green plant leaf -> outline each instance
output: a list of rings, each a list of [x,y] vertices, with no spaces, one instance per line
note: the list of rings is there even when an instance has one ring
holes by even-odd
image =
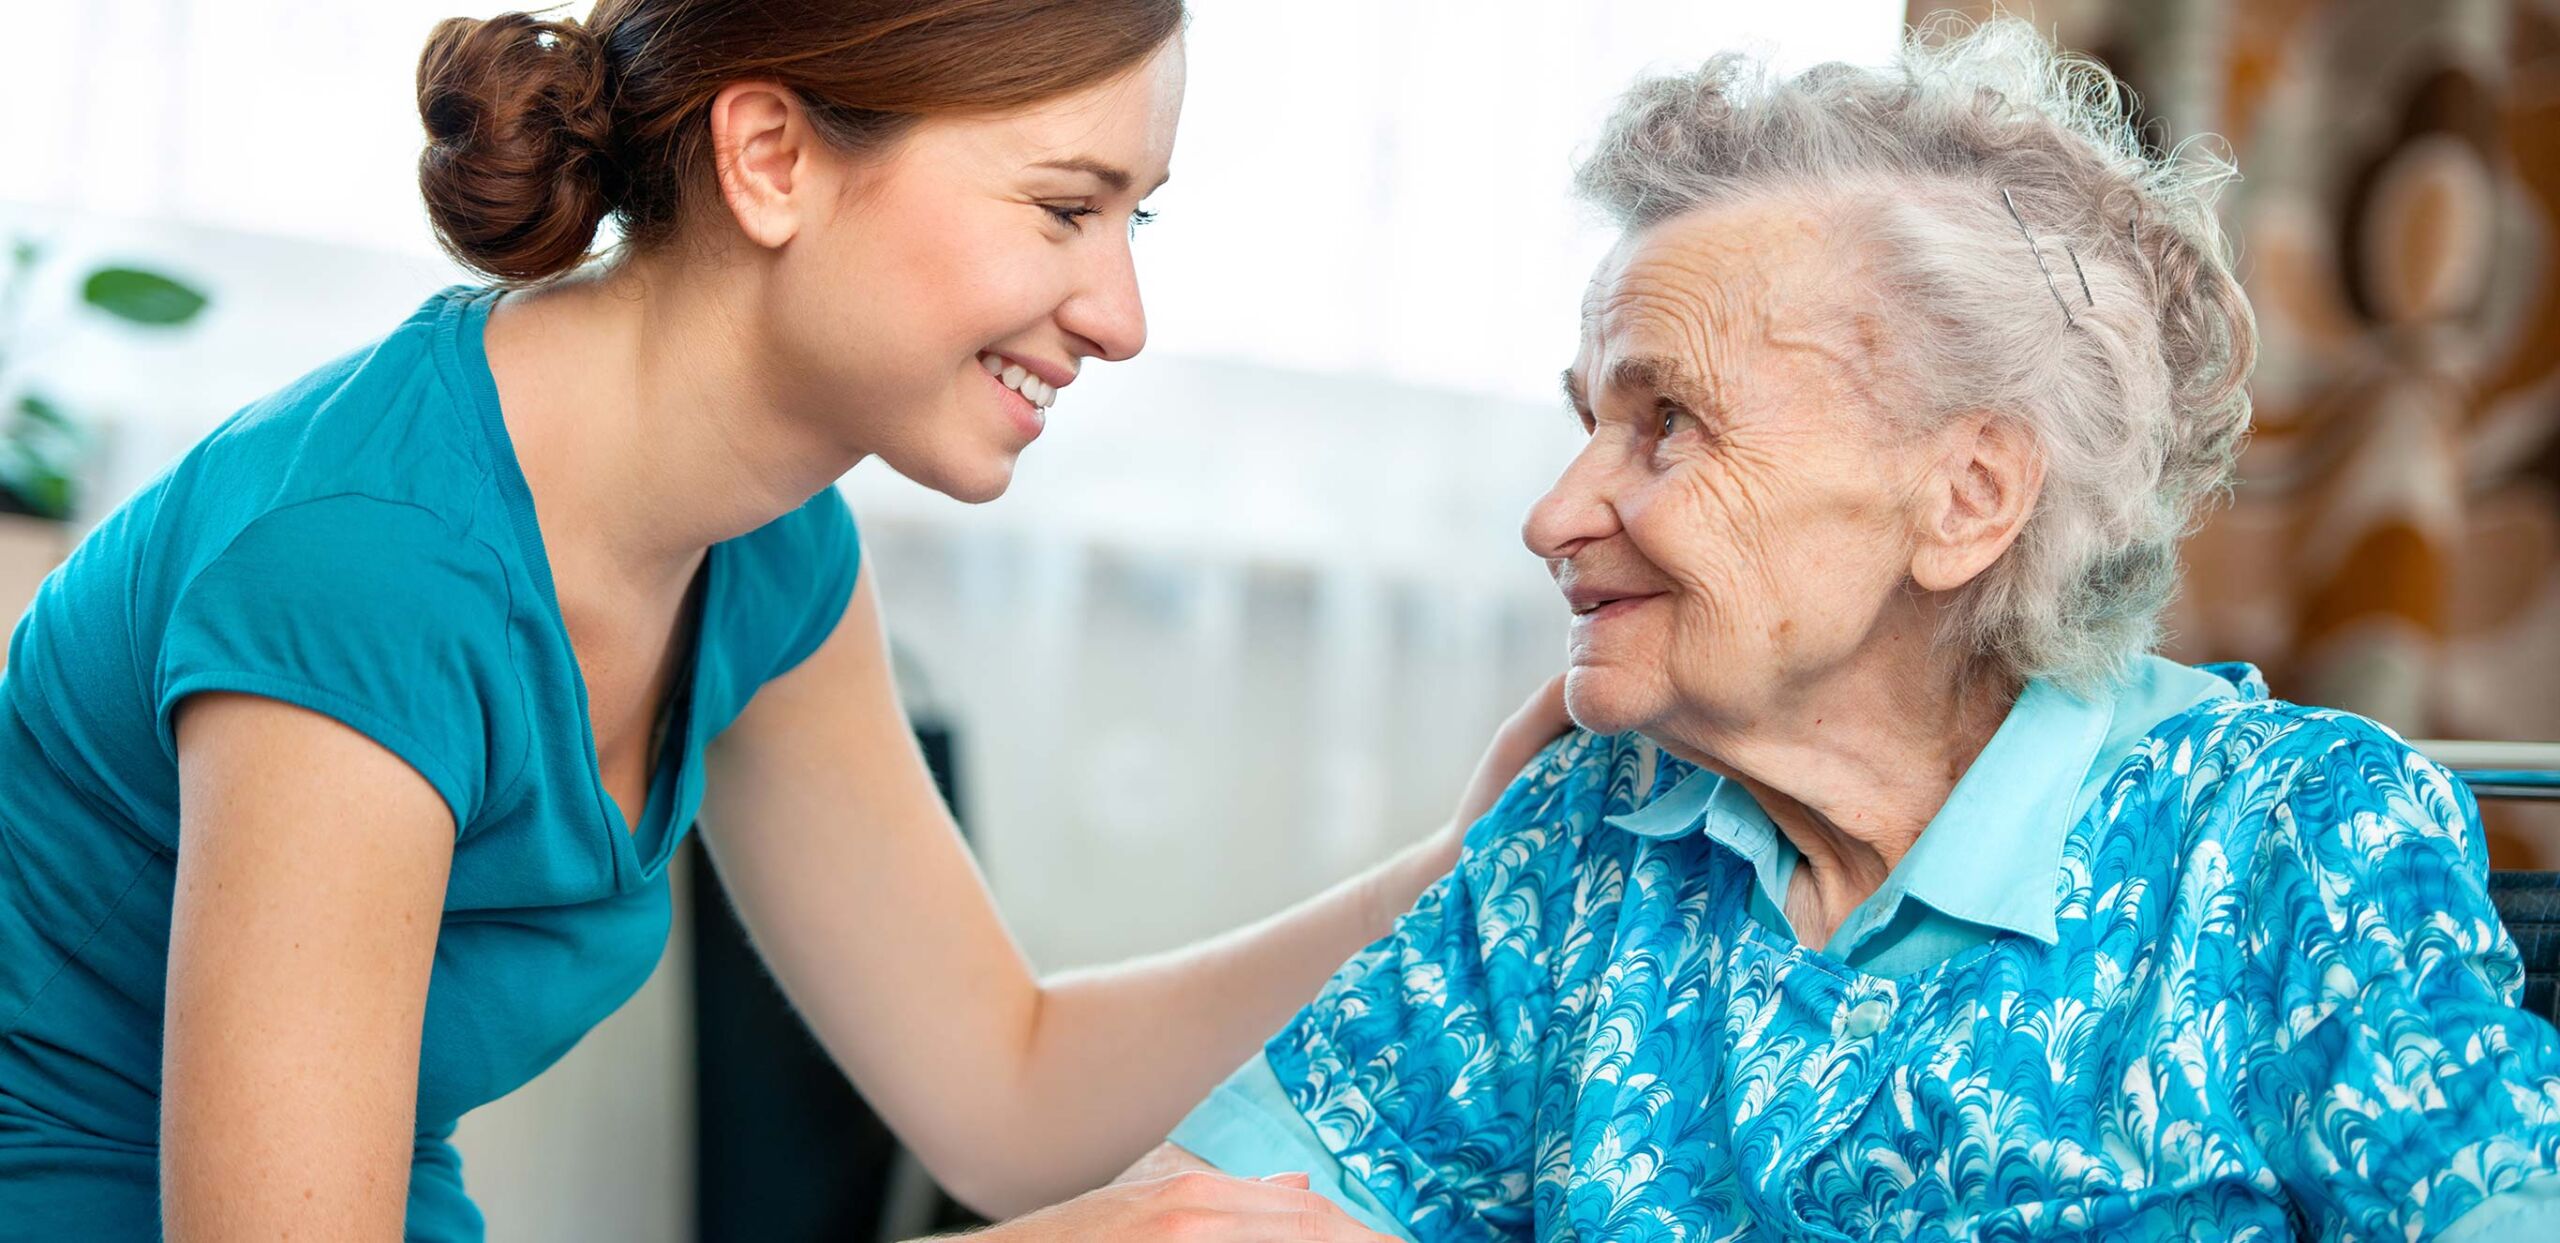
[[[71,417],[43,397],[33,393],[22,394],[18,407],[21,417],[31,423],[55,429],[67,434],[78,435],[79,429]]]
[[[32,481],[35,485],[34,493],[30,498],[32,511],[38,516],[57,521],[69,518],[72,508],[70,480],[60,474],[46,474],[35,477]]]
[[[68,517],[71,509],[71,479],[58,463],[50,461],[21,442],[0,442],[0,491],[8,494],[0,508],[42,518],[58,520]]]
[[[0,476],[0,515],[21,515],[31,517],[44,517],[37,513],[33,505],[20,495],[4,476]]]
[[[174,279],[160,274],[132,268],[110,267],[94,271],[86,281],[82,295],[89,304],[133,323],[155,326],[176,326],[193,319],[206,306],[206,295]]]
[[[73,509],[79,466],[88,453],[87,436],[65,411],[37,393],[22,393],[5,427],[0,427],[0,510],[56,520],[67,518]]]

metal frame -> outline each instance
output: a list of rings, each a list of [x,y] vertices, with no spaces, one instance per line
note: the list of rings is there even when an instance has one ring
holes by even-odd
[[[2560,801],[2560,742],[2533,742],[2458,740],[2412,740],[2410,745],[2448,769],[2470,786],[2476,798],[2530,801]]]

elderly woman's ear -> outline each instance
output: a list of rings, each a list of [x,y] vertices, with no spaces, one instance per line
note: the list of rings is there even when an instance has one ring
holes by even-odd
[[[2016,419],[1983,412],[1953,420],[1933,435],[1939,449],[1932,469],[1919,481],[1910,576],[1917,586],[1931,592],[1951,591],[1966,585],[1995,562],[2011,546],[2033,509],[2043,480],[2043,457],[2027,428]]]

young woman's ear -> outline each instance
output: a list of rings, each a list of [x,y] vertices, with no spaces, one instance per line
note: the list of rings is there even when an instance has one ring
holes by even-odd
[[[771,250],[787,243],[805,226],[823,176],[821,166],[826,151],[798,97],[790,89],[771,82],[747,81],[725,86],[713,100],[708,117],[715,171],[721,197],[743,235],[754,244]]]

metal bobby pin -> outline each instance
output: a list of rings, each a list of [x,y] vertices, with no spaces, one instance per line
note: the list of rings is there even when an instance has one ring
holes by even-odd
[[[2007,188],[2002,187],[2001,194],[2008,211],[2030,248],[2030,253],[2048,283],[2048,290],[2064,313],[2067,327],[2076,326],[2076,317],[2059,291],[2058,284]],[[2066,242],[2064,248],[2073,265],[2084,293],[2090,305],[2094,306],[2094,298],[2075,252]]]

